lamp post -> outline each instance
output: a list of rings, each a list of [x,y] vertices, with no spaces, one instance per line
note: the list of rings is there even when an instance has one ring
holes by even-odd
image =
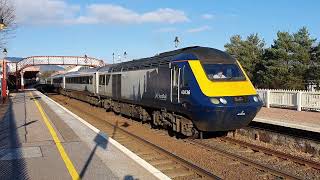
[[[174,42],[175,44],[175,48],[177,48],[180,42],[180,41],[178,37],[179,36],[176,36]]]
[[[114,64],[115,58],[115,53],[112,53],[113,60],[113,64]]]
[[[124,61],[126,61],[127,56],[127,52],[125,50],[124,55]]]
[[[4,22],[4,19],[2,18],[0,18],[0,30],[2,30],[6,28],[6,26]]]
[[[84,61],[87,66],[88,61],[88,57],[85,53],[84,57]]]
[[[2,71],[2,86],[1,86],[2,88],[1,93],[2,91],[1,95],[2,93],[2,102],[4,103],[6,99],[7,95],[7,70],[6,66],[7,66],[5,59],[5,58],[7,55],[7,50],[5,47],[3,50],[4,58],[3,57]]]

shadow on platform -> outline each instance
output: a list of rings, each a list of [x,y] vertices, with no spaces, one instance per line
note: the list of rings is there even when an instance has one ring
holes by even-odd
[[[16,120],[13,111],[12,107],[13,103],[24,103],[24,96],[21,98],[15,99],[15,97],[11,98],[4,104],[0,104],[0,163],[0,179],[2,180],[11,179],[9,180],[16,179],[29,179],[27,173],[26,162],[22,159],[23,155],[19,148],[21,144],[18,133],[18,129]],[[28,124],[26,123],[22,126],[27,126]],[[32,123],[34,122],[29,122]]]
[[[107,147],[108,142],[107,137],[107,135],[101,132],[99,132],[99,135],[98,133],[94,139],[95,145],[95,146],[91,152],[87,160],[86,161],[86,162],[79,175],[81,179],[82,178],[83,178],[86,172],[88,167],[90,164],[97,149],[99,147],[103,149],[106,149]]]

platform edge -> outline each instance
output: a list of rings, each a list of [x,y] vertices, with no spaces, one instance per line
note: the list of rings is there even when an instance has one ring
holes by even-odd
[[[110,137],[104,137],[102,138],[106,138],[107,141],[111,143],[117,148],[125,154],[130,158],[140,165],[152,174],[159,179],[165,180],[166,179],[171,179],[153,166],[144,160],[128,149],[119,143],[115,140]],[[96,133],[99,134],[100,130],[95,127],[89,123],[84,120],[80,117],[64,107],[49,97],[43,94],[42,92],[38,91],[37,92],[39,93],[46,97],[46,98],[54,103],[67,112],[71,115],[89,128]]]

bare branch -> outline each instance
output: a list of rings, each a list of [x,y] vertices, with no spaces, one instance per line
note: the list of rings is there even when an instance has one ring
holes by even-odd
[[[9,2],[11,0],[0,0],[0,18],[2,18],[6,28],[2,30],[0,30],[0,48],[4,48],[8,40],[14,37],[14,32],[17,27],[16,20],[14,5]]]

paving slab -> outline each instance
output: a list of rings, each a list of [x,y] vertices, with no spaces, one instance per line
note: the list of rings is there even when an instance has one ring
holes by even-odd
[[[313,132],[320,133],[320,112],[298,111],[289,109],[273,108],[267,108],[263,107],[257,115],[255,119],[252,121],[269,124],[286,127],[304,130]]]
[[[10,101],[8,105],[0,109],[0,179],[71,179],[69,167],[67,169],[65,158],[62,158],[61,148],[58,151],[58,144],[60,144],[76,171],[82,179],[158,179],[161,177],[168,178],[164,175],[156,176],[147,168],[140,164],[125,153],[112,143],[106,134],[102,134],[93,130],[53,102],[47,97],[35,90],[28,91],[11,94]],[[52,132],[49,132],[47,125],[35,102],[35,98],[44,111],[49,123],[56,134],[58,140],[53,138]]]

